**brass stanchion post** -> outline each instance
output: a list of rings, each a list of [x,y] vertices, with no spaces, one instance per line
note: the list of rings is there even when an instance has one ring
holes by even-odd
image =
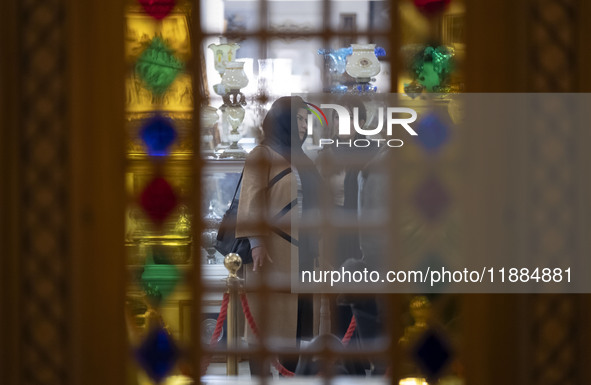
[[[224,265],[229,272],[228,276],[226,280],[227,284],[227,291],[229,294],[229,299],[227,313],[227,349],[236,349],[239,345],[238,317],[239,313],[239,292],[241,289],[241,279],[236,275],[242,264],[241,258],[238,254],[230,253],[224,258]],[[238,355],[230,352],[227,356],[227,375],[238,375]]]

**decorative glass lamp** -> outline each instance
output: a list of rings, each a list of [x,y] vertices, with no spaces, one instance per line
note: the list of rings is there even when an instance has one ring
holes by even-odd
[[[374,79],[371,79],[380,72],[380,64],[376,54],[376,44],[351,44],[352,54],[347,57],[346,72],[356,80],[358,86],[352,91],[364,93],[376,91],[376,87],[369,83]]]
[[[240,46],[236,43],[227,43],[225,38],[220,38],[220,44],[211,44],[207,47],[211,49],[214,55],[214,65],[217,72],[218,72],[222,78],[225,72],[227,63],[233,62],[236,57],[236,53]],[[217,84],[213,86],[214,90],[218,95],[222,96],[226,93],[222,82],[221,84]]]
[[[380,64],[375,53],[375,44],[351,44],[352,54],[347,57],[346,72],[355,79],[358,84],[357,90],[362,92],[373,91],[375,92],[375,87],[371,86],[370,83],[372,77],[377,75],[380,71]]]
[[[224,103],[221,108],[224,113],[224,117],[231,128],[228,138],[231,143],[229,147],[225,149],[219,158],[227,158],[244,159],[247,153],[237,144],[241,137],[238,128],[244,119],[245,113],[245,109],[242,107],[246,105],[245,95],[240,90],[248,85],[249,81],[244,71],[244,62],[227,62],[226,69],[222,78],[222,84],[226,91],[223,97]]]

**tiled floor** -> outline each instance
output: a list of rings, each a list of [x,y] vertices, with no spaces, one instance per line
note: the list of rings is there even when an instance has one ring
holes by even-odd
[[[211,375],[226,376],[226,363],[211,363],[208,368],[206,375]],[[239,377],[246,377],[250,378],[250,370],[249,366],[248,361],[243,361],[239,363],[238,373]]]
[[[202,383],[208,385],[236,384],[251,385],[261,384],[261,380],[257,378],[251,379],[249,366],[247,361],[239,362],[239,375],[236,377],[229,377],[225,375],[226,371],[225,363],[214,363],[210,364],[206,376],[202,379]],[[276,370],[272,369],[273,378],[266,382],[267,385],[323,385],[328,382],[318,377],[306,377],[280,378]],[[389,381],[383,378],[355,377],[336,377],[329,384],[340,385],[356,385],[360,384],[367,385],[376,385],[389,384]]]
[[[211,363],[208,368],[206,375],[202,379],[201,385],[223,385],[227,384],[246,385],[256,385],[261,384],[261,380],[257,378],[251,378],[249,366],[247,360],[239,363],[239,376],[226,376],[226,367],[225,363]],[[323,385],[327,384],[326,380],[318,377],[303,377],[283,378],[279,377],[276,371],[272,370],[273,378],[266,380],[265,385]],[[331,380],[330,384],[335,385],[356,385],[360,384],[367,385],[383,385],[391,383],[387,379],[383,378],[365,377],[336,377]],[[172,376],[167,379],[163,385],[189,385],[193,384],[190,378],[182,376]]]
[[[209,385],[237,384],[246,385],[256,385],[261,384],[260,379],[251,379],[247,377],[206,376],[202,378],[202,384]],[[318,377],[293,377],[291,378],[274,378],[269,380],[264,384],[271,385],[323,385],[327,384],[326,380]],[[335,385],[383,385],[390,384],[390,382],[384,378],[378,378],[380,379],[361,377],[335,377],[328,384]]]

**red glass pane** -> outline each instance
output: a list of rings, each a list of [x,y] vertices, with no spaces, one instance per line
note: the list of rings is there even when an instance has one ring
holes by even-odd
[[[150,182],[142,192],[140,196],[140,204],[150,218],[157,224],[161,225],[176,206],[178,202],[177,197],[169,183],[163,177],[156,177]]]
[[[145,10],[147,14],[158,20],[165,18],[172,10],[175,6],[176,0],[138,0]]]
[[[420,12],[426,15],[431,15],[443,12],[449,4],[451,0],[414,0],[414,4]]]

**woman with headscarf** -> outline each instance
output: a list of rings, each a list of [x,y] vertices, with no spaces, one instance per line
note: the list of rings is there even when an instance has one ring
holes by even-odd
[[[321,179],[313,163],[303,152],[302,145],[307,135],[307,106],[300,97],[283,97],[274,102],[263,122],[264,141],[249,153],[245,163],[237,217],[236,237],[248,237],[251,243],[253,263],[245,266],[245,284],[247,288],[252,288],[263,282],[274,287],[268,295],[252,292],[247,296],[255,321],[272,343],[287,347],[297,348],[299,339],[303,337],[312,337],[312,310],[311,299],[304,300],[290,290],[292,271],[299,275],[298,270],[312,270],[318,253],[317,240],[303,232],[298,232],[297,223],[303,212],[314,209]],[[250,345],[258,343],[247,326],[247,339]],[[260,312],[264,305],[265,313]]]

